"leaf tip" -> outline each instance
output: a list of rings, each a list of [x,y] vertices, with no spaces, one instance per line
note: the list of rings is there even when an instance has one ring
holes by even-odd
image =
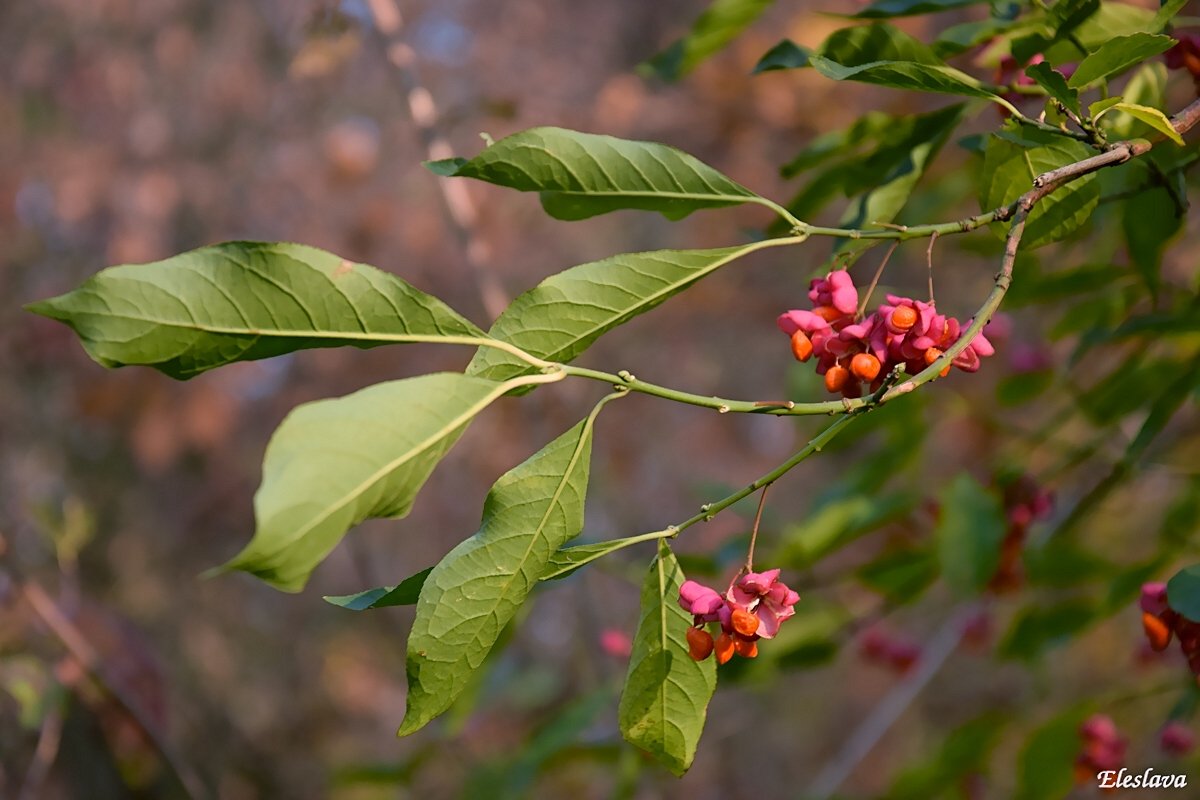
[[[441,177],[456,177],[459,173],[460,169],[468,163],[467,159],[459,157],[452,157],[446,159],[423,161],[422,165],[431,172]]]

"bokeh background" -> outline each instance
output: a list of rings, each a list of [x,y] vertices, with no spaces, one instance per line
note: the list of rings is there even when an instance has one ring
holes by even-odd
[[[680,223],[626,211],[575,224],[548,220],[534,197],[474,183],[467,189],[478,214],[465,239],[448,220],[397,70],[387,61],[363,3],[265,0],[45,0],[0,3],[0,655],[0,797],[15,797],[32,778],[39,798],[182,797],[177,778],[223,798],[526,797],[791,797],[801,792],[901,676],[860,656],[858,638],[885,614],[888,634],[919,645],[957,612],[940,586],[900,609],[852,579],[856,567],[929,538],[937,492],[962,471],[991,488],[1015,472],[1050,473],[1061,510],[1103,476],[1137,426],[1122,416],[1105,429],[1082,421],[1035,434],[1051,410],[997,405],[997,386],[1019,394],[1027,375],[1066,357],[1071,342],[1049,342],[1042,310],[1016,310],[1000,353],[976,376],[957,375],[889,410],[783,480],[769,495],[760,547],[805,598],[814,634],[779,657],[724,672],[693,771],[678,782],[620,743],[614,701],[626,665],[619,641],[636,626],[638,584],[653,547],[634,548],[565,582],[542,587],[481,681],[446,718],[407,740],[393,736],[404,710],[404,645],[409,609],[353,614],[320,599],[392,582],[425,568],[474,530],[492,480],[584,415],[605,387],[573,380],[492,407],[436,470],[407,520],[363,524],[336,550],[301,595],[282,595],[246,576],[198,577],[248,541],[262,452],[273,429],[296,403],[347,393],[377,381],[465,366],[469,351],[432,347],[308,351],[274,361],[234,365],[180,384],[150,370],[106,371],[89,361],[67,328],[23,312],[20,304],[65,291],[108,264],[149,261],[218,240],[299,240],[396,273],[487,327],[487,286],[510,298],[557,270],[622,251],[737,244],[771,222],[764,208],[700,212]],[[471,155],[492,137],[543,124],[674,143],[769,197],[791,196],[777,168],[817,134],[845,126],[868,108],[903,114],[938,106],[900,92],[826,81],[808,71],[747,76],[758,56],[785,34],[812,46],[840,24],[809,2],[779,3],[732,46],[677,85],[642,78],[635,67],[682,33],[704,4],[698,0],[402,1],[403,33],[454,153]],[[795,366],[773,320],[783,309],[804,306],[807,281],[829,257],[828,241],[742,261],[598,342],[580,362],[705,394],[762,399],[820,397],[812,372]],[[810,438],[821,421],[739,417],[634,396],[610,406],[599,421],[584,541],[660,529],[771,468]],[[1138,666],[1138,620],[1132,607],[1031,666],[990,655],[1013,608],[998,610],[991,638],[957,652],[844,785],[855,796],[880,796],[903,768],[929,758],[954,727],[989,710],[1020,725],[1044,707],[1178,678],[1179,664]],[[1091,532],[1123,564],[1145,555],[1129,529],[1154,530],[1173,497],[1194,489],[1197,417],[1184,413],[1128,496],[1118,491]],[[936,245],[938,305],[965,318],[991,285],[1000,240],[983,232]],[[754,506],[691,529],[677,543],[687,566],[717,582],[736,568]],[[974,213],[970,153],[950,142],[909,215],[924,222]],[[852,520],[822,524],[851,543],[817,565],[805,556],[805,517],[823,497],[886,494],[891,506],[836,510]],[[883,282],[920,296],[925,286],[925,243],[900,247]],[[974,796],[1006,797],[1014,779],[1001,767],[964,785]],[[1182,245],[1166,257],[1165,279],[1189,283],[1195,260]],[[1149,738],[1170,697],[1135,703]],[[1010,765],[1021,740],[1003,740],[996,763]],[[874,251],[858,267],[868,276],[882,252]],[[917,34],[928,21],[901,21]]]

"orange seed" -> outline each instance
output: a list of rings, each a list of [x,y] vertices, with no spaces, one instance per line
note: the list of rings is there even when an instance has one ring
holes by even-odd
[[[838,393],[846,384],[850,375],[849,371],[845,368],[839,365],[834,365],[827,370],[824,377],[825,388],[831,393]]]
[[[736,632],[744,636],[750,636],[755,634],[758,628],[759,622],[758,617],[750,612],[740,608],[735,608],[732,613],[732,626]]]
[[[714,648],[714,642],[711,634],[701,628],[689,627],[686,634],[689,647],[689,653],[692,658],[697,661],[702,661],[708,658]]]
[[[715,645],[715,652],[718,664],[724,664],[732,658],[735,648],[734,639],[729,634],[722,632],[717,639]]]
[[[881,365],[877,357],[872,354],[866,353],[859,353],[852,358],[851,367],[851,372],[857,377],[864,381],[870,382],[874,380],[880,372]]]
[[[917,322],[918,316],[917,312],[911,306],[899,306],[893,309],[891,319],[892,325],[899,330],[907,331]]]
[[[842,313],[832,306],[818,306],[813,309],[813,313],[830,323],[842,317]]]
[[[746,640],[738,638],[735,642],[735,649],[738,655],[747,658],[754,658],[758,655],[757,641]]]
[[[1157,652],[1161,652],[1167,648],[1172,638],[1172,631],[1160,617],[1145,611],[1142,616],[1143,628],[1152,649]]]
[[[813,346],[810,340],[802,330],[798,330],[791,336],[791,347],[793,355],[798,361],[805,362],[810,358],[813,352]]]

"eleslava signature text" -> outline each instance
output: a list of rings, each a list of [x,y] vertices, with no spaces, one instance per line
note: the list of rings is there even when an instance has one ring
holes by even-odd
[[[1098,773],[1099,787],[1104,789],[1119,788],[1187,788],[1187,776],[1183,774],[1156,774],[1152,768],[1148,768],[1141,774],[1132,773],[1127,769],[1123,768],[1118,771],[1112,770],[1103,771]]]

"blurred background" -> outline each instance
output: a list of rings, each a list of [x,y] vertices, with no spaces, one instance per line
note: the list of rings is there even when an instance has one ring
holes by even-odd
[[[225,368],[179,384],[151,370],[106,371],[89,361],[68,328],[21,311],[21,304],[66,291],[106,265],[154,260],[209,243],[236,238],[301,241],[396,273],[487,327],[497,305],[563,268],[624,251],[742,243],[772,222],[761,207],[702,212],[676,224],[649,213],[622,212],[574,224],[549,220],[532,197],[477,183],[465,187],[475,218],[465,227],[450,222],[406,93],[414,77],[434,98],[437,130],[460,156],[526,126],[553,125],[676,144],[764,195],[787,200],[803,183],[783,181],[778,168],[816,135],[843,127],[868,109],[904,114],[942,106],[901,92],[827,81],[807,70],[748,77],[757,58],[783,35],[813,46],[841,23],[806,2],[779,3],[730,47],[676,85],[642,77],[635,68],[679,36],[706,4],[695,0],[401,2],[401,39],[416,55],[406,72],[389,63],[363,1],[47,0],[0,4],[0,695],[0,797],[67,798],[214,796],[233,798],[797,796],[920,657],[921,645],[955,620],[973,620],[971,636],[844,783],[847,796],[884,796],[906,770],[932,767],[951,729],[993,712],[953,788],[974,797],[1010,797],[1015,755],[1047,707],[1134,693],[1118,710],[1146,753],[1187,669],[1138,656],[1137,584],[1157,569],[1155,533],[1174,510],[1175,536],[1193,532],[1197,433],[1194,402],[1179,415],[1137,479],[1117,487],[1087,535],[1102,555],[1043,560],[1044,589],[1019,588],[977,615],[934,582],[926,556],[942,490],[963,473],[1014,509],[1052,491],[1058,520],[1108,472],[1141,422],[1120,386],[1109,385],[1096,415],[1029,400],[1051,385],[1070,401],[1105,376],[1120,354],[1097,352],[1075,373],[1065,365],[1095,297],[1048,312],[1027,294],[982,373],[956,376],[884,410],[778,484],[769,495],[759,550],[804,597],[791,640],[724,670],[693,771],[679,782],[620,742],[614,712],[650,545],[630,549],[566,581],[542,586],[481,680],[445,718],[407,740],[393,736],[404,712],[404,645],[410,609],[352,613],[320,598],[395,582],[428,566],[477,528],[484,497],[494,479],[586,414],[605,386],[574,380],[493,405],[438,467],[407,520],[367,523],[350,534],[300,595],[283,595],[244,575],[198,578],[249,540],[262,453],[272,430],[294,405],[391,379],[466,366],[470,351],[429,346],[317,351]],[[829,241],[740,261],[594,345],[580,363],[699,393],[751,399],[824,399],[811,368],[795,366],[774,317],[806,303],[807,282],[829,259]],[[583,542],[660,529],[772,468],[810,438],[823,421],[723,415],[642,396],[610,405],[599,421]],[[1001,242],[986,231],[937,243],[934,270],[940,309],[966,319],[991,285]],[[753,504],[686,531],[676,545],[691,576],[720,584],[742,559]],[[970,150],[950,143],[908,208],[913,221],[953,219],[976,212]],[[883,282],[918,297],[925,291],[925,242],[899,247]],[[1179,245],[1163,261],[1164,282],[1194,286],[1195,250]],[[1102,223],[1070,256],[1107,264],[1116,250]],[[871,251],[855,270],[867,282],[883,251]],[[1103,587],[1073,595],[1077,573]],[[929,19],[899,23],[919,35]]]

